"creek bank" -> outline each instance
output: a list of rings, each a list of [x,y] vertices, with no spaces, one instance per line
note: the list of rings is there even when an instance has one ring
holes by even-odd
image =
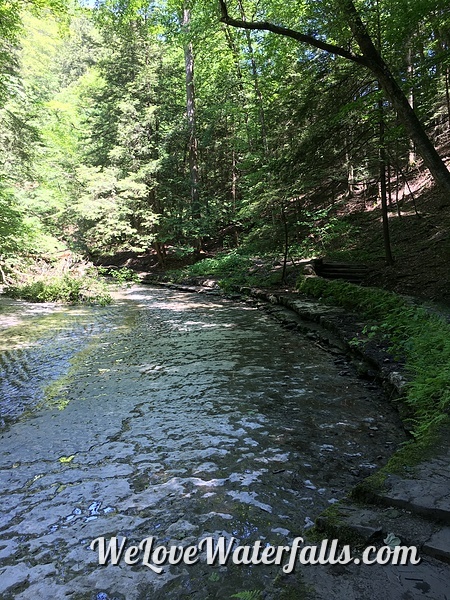
[[[403,466],[401,475],[389,472],[389,466],[354,487],[346,499],[332,506],[317,518],[313,534],[319,538],[337,538],[341,541],[366,546],[373,542],[382,545],[389,534],[394,532],[403,545],[417,546],[421,554],[450,564],[450,450],[446,449],[449,431],[442,430],[436,443],[423,456],[423,460],[414,466]],[[268,290],[246,287],[236,287],[231,294],[227,294],[231,299],[261,302],[265,309],[287,329],[300,331],[322,348],[339,355],[346,354],[348,360],[342,362],[343,370],[338,374],[344,376],[349,375],[348,369],[356,369],[360,378],[367,378],[382,384],[390,400],[394,402],[408,431],[407,420],[410,415],[399,400],[404,392],[407,380],[402,371],[402,364],[390,356],[387,348],[364,333],[367,322],[361,320],[357,315],[339,307],[321,304],[298,292]],[[181,291],[218,295],[222,293],[216,281],[209,279],[186,285],[149,281],[150,283],[174,288]]]

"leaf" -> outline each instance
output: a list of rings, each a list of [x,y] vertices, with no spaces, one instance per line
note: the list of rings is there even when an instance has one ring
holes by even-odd
[[[59,462],[62,463],[70,463],[75,457],[75,455],[70,455],[72,456],[63,456],[59,458]]]

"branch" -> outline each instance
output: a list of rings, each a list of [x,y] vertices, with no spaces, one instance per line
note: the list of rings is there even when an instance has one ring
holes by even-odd
[[[337,55],[363,66],[368,67],[369,63],[364,56],[348,51],[343,48],[319,40],[313,37],[285,27],[280,26],[267,22],[250,22],[234,19],[229,16],[227,7],[224,0],[219,0],[221,11],[221,22],[233,27],[251,30],[263,30],[272,32],[276,34],[291,38],[319,49],[331,54]]]

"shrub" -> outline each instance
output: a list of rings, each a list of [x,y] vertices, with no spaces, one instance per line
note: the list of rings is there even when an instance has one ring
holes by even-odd
[[[62,275],[42,276],[25,283],[8,286],[5,290],[5,294],[13,298],[18,298],[32,302],[52,302],[75,303],[88,303],[104,305],[111,303],[112,299],[102,284],[92,277],[86,276],[76,276],[68,274]]]
[[[219,279],[219,283],[225,287],[231,287],[234,285],[244,285],[247,281],[247,273],[251,263],[250,258],[232,250],[232,252],[219,254],[214,258],[207,258],[200,261],[183,269],[171,272],[171,279],[178,282],[190,277],[211,277]]]
[[[171,272],[171,280],[175,282],[180,282],[191,277],[212,277],[218,279],[219,286],[226,291],[232,291],[242,286],[260,286],[269,287],[279,285],[281,281],[282,274],[281,269],[277,271],[273,271],[272,266],[272,259],[266,257],[266,261],[259,261],[259,266],[256,266],[254,260],[250,257],[236,250],[230,252],[218,254],[215,258],[210,258],[202,260],[184,269]]]
[[[108,275],[112,277],[119,285],[123,285],[127,283],[139,283],[140,281],[139,275],[131,269],[124,267],[117,269],[105,267],[98,267],[98,273],[102,275]]]

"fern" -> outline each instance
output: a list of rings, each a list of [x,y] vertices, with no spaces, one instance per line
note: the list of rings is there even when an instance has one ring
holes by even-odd
[[[241,600],[260,600],[261,598],[261,591],[255,590],[251,591],[243,591],[233,595],[231,598],[237,598]]]

